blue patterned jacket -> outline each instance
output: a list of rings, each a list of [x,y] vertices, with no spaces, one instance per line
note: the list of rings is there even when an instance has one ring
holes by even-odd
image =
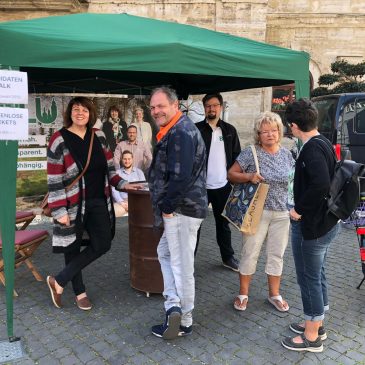
[[[198,218],[205,218],[207,213],[206,170],[206,152],[204,142],[199,131],[191,120],[183,114],[178,121],[158,143],[155,147],[151,166],[149,172],[148,180],[152,198],[152,202],[156,227],[162,225],[162,212],[167,214],[175,212],[188,216]]]

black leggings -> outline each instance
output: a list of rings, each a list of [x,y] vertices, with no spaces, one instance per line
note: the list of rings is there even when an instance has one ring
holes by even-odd
[[[88,265],[104,254],[110,249],[112,236],[111,231],[111,227],[109,214],[106,203],[104,199],[91,199],[86,201],[84,221],[84,226],[90,238],[90,244],[81,251],[80,246],[75,249],[64,254],[66,267],[54,278],[60,286],[65,287],[68,282],[72,280],[72,284],[75,295],[81,294],[85,292],[85,287],[82,276],[82,270]]]
[[[215,220],[216,228],[216,239],[219,246],[222,259],[222,261],[226,261],[234,256],[234,251],[232,247],[231,240],[231,233],[228,220],[221,215],[224,209],[227,200],[232,189],[230,183],[227,183],[224,187],[216,189],[207,189],[208,200],[208,204],[211,203]],[[195,255],[196,255],[198,247],[200,236],[201,226],[198,231],[197,238],[197,244],[195,250]]]

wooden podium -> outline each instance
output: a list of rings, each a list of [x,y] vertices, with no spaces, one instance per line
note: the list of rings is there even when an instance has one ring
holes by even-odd
[[[157,247],[163,231],[162,228],[155,228],[153,225],[153,214],[151,200],[149,191],[139,190],[128,190],[128,210],[129,232],[129,244],[130,272],[131,286],[138,290],[146,292],[147,296],[151,293],[163,293],[163,279],[157,255]]]

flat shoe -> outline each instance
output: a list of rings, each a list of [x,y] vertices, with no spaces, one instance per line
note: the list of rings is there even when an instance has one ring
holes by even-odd
[[[283,307],[283,299],[281,295],[276,295],[278,296],[273,296],[268,298],[269,303],[273,305],[278,311],[283,312],[287,312],[289,310],[289,306],[285,309],[279,306],[276,301],[279,301],[282,305]]]
[[[246,295],[237,295],[234,302],[234,308],[237,310],[242,311],[246,310],[248,301],[248,296]],[[245,299],[246,300],[246,304],[243,308],[242,305],[242,304]],[[240,305],[237,305],[236,300],[237,298],[240,302]]]
[[[63,294],[58,294],[56,291],[55,282],[56,282],[54,277],[52,276],[47,276],[47,284],[49,288],[51,295],[53,303],[57,309],[62,307],[61,300],[61,295]]]
[[[289,327],[292,332],[299,334],[303,334],[306,328],[299,323],[291,323]],[[319,327],[318,334],[318,335],[322,342],[323,341],[327,339],[327,334],[323,325]]]
[[[323,345],[321,340],[319,336],[315,341],[309,341],[302,333],[301,337],[303,342],[301,343],[297,343],[293,341],[294,338],[287,337],[281,342],[284,347],[290,350],[294,351],[303,352],[301,351],[316,352],[322,352],[323,350]]]
[[[82,298],[78,300],[76,296],[76,303],[79,309],[86,311],[92,309],[92,304],[88,298],[87,296]]]

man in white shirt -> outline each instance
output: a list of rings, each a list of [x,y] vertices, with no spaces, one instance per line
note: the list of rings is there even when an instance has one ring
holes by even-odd
[[[127,130],[127,134],[128,140],[119,142],[114,152],[114,163],[117,170],[120,168],[120,162],[123,151],[128,151],[132,152],[133,156],[134,166],[140,169],[145,173],[148,169],[150,165],[152,160],[152,156],[150,148],[147,144],[140,140],[138,140],[137,134],[137,127],[134,125],[130,125]]]
[[[131,151],[125,150],[122,154],[121,163],[122,161],[122,166],[117,172],[123,179],[129,182],[145,181],[145,177],[143,173],[140,169],[133,166],[133,155]],[[124,215],[128,212],[128,194],[125,192],[116,191],[114,187],[112,187],[112,193],[114,204],[115,216],[120,217]]]
[[[207,163],[207,186],[208,201],[212,206],[214,216],[216,225],[216,238],[220,249],[223,265],[232,270],[238,272],[238,262],[234,255],[234,251],[231,244],[231,233],[228,222],[221,214],[231,190],[231,186],[227,179],[227,171],[233,164],[241,151],[240,143],[236,129],[231,124],[227,123],[220,119],[223,106],[223,97],[218,93],[206,95],[202,100],[204,107],[206,119],[196,124],[196,126],[200,131],[206,146],[208,156]],[[197,245],[199,241],[199,235]]]

